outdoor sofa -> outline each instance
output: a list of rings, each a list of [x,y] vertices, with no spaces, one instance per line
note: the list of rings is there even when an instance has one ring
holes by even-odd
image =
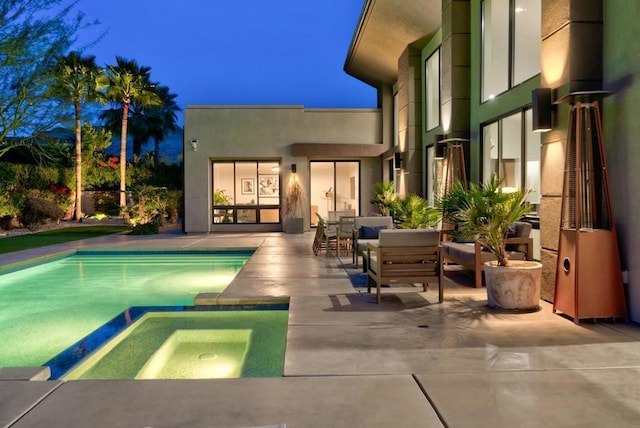
[[[381,230],[388,229],[393,229],[393,218],[390,216],[364,216],[360,217],[356,217],[353,221],[352,240],[352,258],[356,268],[359,268],[359,256],[363,256],[369,243],[377,243],[378,239],[378,235]],[[366,267],[363,260],[363,272],[366,272]]]
[[[428,283],[433,282],[438,282],[439,294],[439,302],[443,302],[443,293],[441,277],[440,231],[435,229],[395,229],[393,230],[380,230],[378,243],[368,243],[365,256],[367,271],[367,278],[368,292],[371,293],[372,283],[376,283],[376,303],[381,303],[381,285],[421,283],[423,286],[423,291],[427,291]]]
[[[445,263],[451,263],[460,265],[469,270],[474,272],[474,281],[476,289],[482,287],[483,281],[484,262],[496,260],[495,255],[483,247],[483,242],[480,238],[470,242],[462,242],[446,241],[442,243],[442,258]],[[508,258],[514,260],[533,260],[533,240],[531,237],[532,225],[527,222],[517,222],[512,225],[509,235],[506,240]]]

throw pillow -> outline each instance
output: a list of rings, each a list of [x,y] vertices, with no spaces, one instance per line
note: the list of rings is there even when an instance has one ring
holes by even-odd
[[[385,226],[361,226],[360,228],[358,237],[361,239],[378,239],[379,233],[380,230],[387,229],[387,227]]]

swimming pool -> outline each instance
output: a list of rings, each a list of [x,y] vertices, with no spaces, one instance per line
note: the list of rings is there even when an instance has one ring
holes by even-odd
[[[251,256],[252,251],[81,251],[46,263],[0,275],[0,367],[40,366],[126,309],[133,306],[169,306],[192,305],[194,296],[203,292],[222,292]]]

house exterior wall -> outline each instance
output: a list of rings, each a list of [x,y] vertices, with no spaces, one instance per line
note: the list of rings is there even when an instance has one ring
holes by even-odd
[[[637,18],[640,14],[640,2],[633,0],[619,0],[615,1],[603,1],[604,12],[603,51],[603,86],[614,93],[603,101],[603,126],[605,148],[610,181],[610,188],[615,217],[621,256],[622,269],[628,271],[627,302],[631,319],[636,322],[640,322],[640,223],[637,216],[640,211],[640,170],[637,163],[640,159],[640,145],[638,141],[640,134],[640,120],[638,120],[638,108],[640,104],[640,45],[637,38]]]
[[[421,63],[420,51],[409,46],[402,54],[398,62],[398,148],[405,160],[404,167],[399,176],[399,182],[396,187],[399,194],[403,195],[410,194],[423,194],[422,156],[421,133],[422,128]]]
[[[293,157],[292,148],[293,143],[374,144],[381,144],[381,112],[377,109],[306,109],[301,106],[207,106],[189,105],[185,111],[184,154],[184,199],[185,211],[184,230],[188,233],[206,233],[212,231],[212,197],[211,164],[212,160],[274,160],[282,163],[281,184],[287,177],[291,164],[297,164],[297,171],[307,190],[309,189],[309,158]],[[367,192],[376,182],[381,180],[381,167],[379,158],[361,158],[361,213],[370,211],[369,201],[371,197]],[[242,225],[225,225],[225,230],[274,230],[274,225]],[[192,150],[191,140],[197,140],[197,150]],[[305,225],[309,223],[309,210],[307,206]],[[281,230],[281,225],[275,225],[275,230]]]

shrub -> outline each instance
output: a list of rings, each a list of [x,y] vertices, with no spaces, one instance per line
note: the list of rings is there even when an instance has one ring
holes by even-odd
[[[15,217],[11,215],[7,215],[0,217],[0,229],[5,230],[10,230],[15,229],[20,227],[20,225]]]
[[[60,220],[64,215],[64,210],[58,206],[55,202],[37,197],[29,197],[25,199],[21,212],[19,215],[19,219],[22,224],[30,230],[37,230],[39,226],[45,223],[47,219]]]
[[[132,192],[131,198],[133,202],[131,206],[127,208],[128,221],[131,226],[153,222],[157,223],[160,226],[164,226],[168,218],[174,225],[181,211],[182,192],[180,191],[155,188],[148,186],[144,186]]]
[[[153,222],[145,223],[138,224],[133,227],[130,233],[132,235],[146,235],[157,234],[159,231],[159,224],[154,221]]]
[[[117,192],[103,191],[96,191],[93,197],[94,205],[96,212],[110,216],[117,216],[120,214],[120,210],[118,196]]]

